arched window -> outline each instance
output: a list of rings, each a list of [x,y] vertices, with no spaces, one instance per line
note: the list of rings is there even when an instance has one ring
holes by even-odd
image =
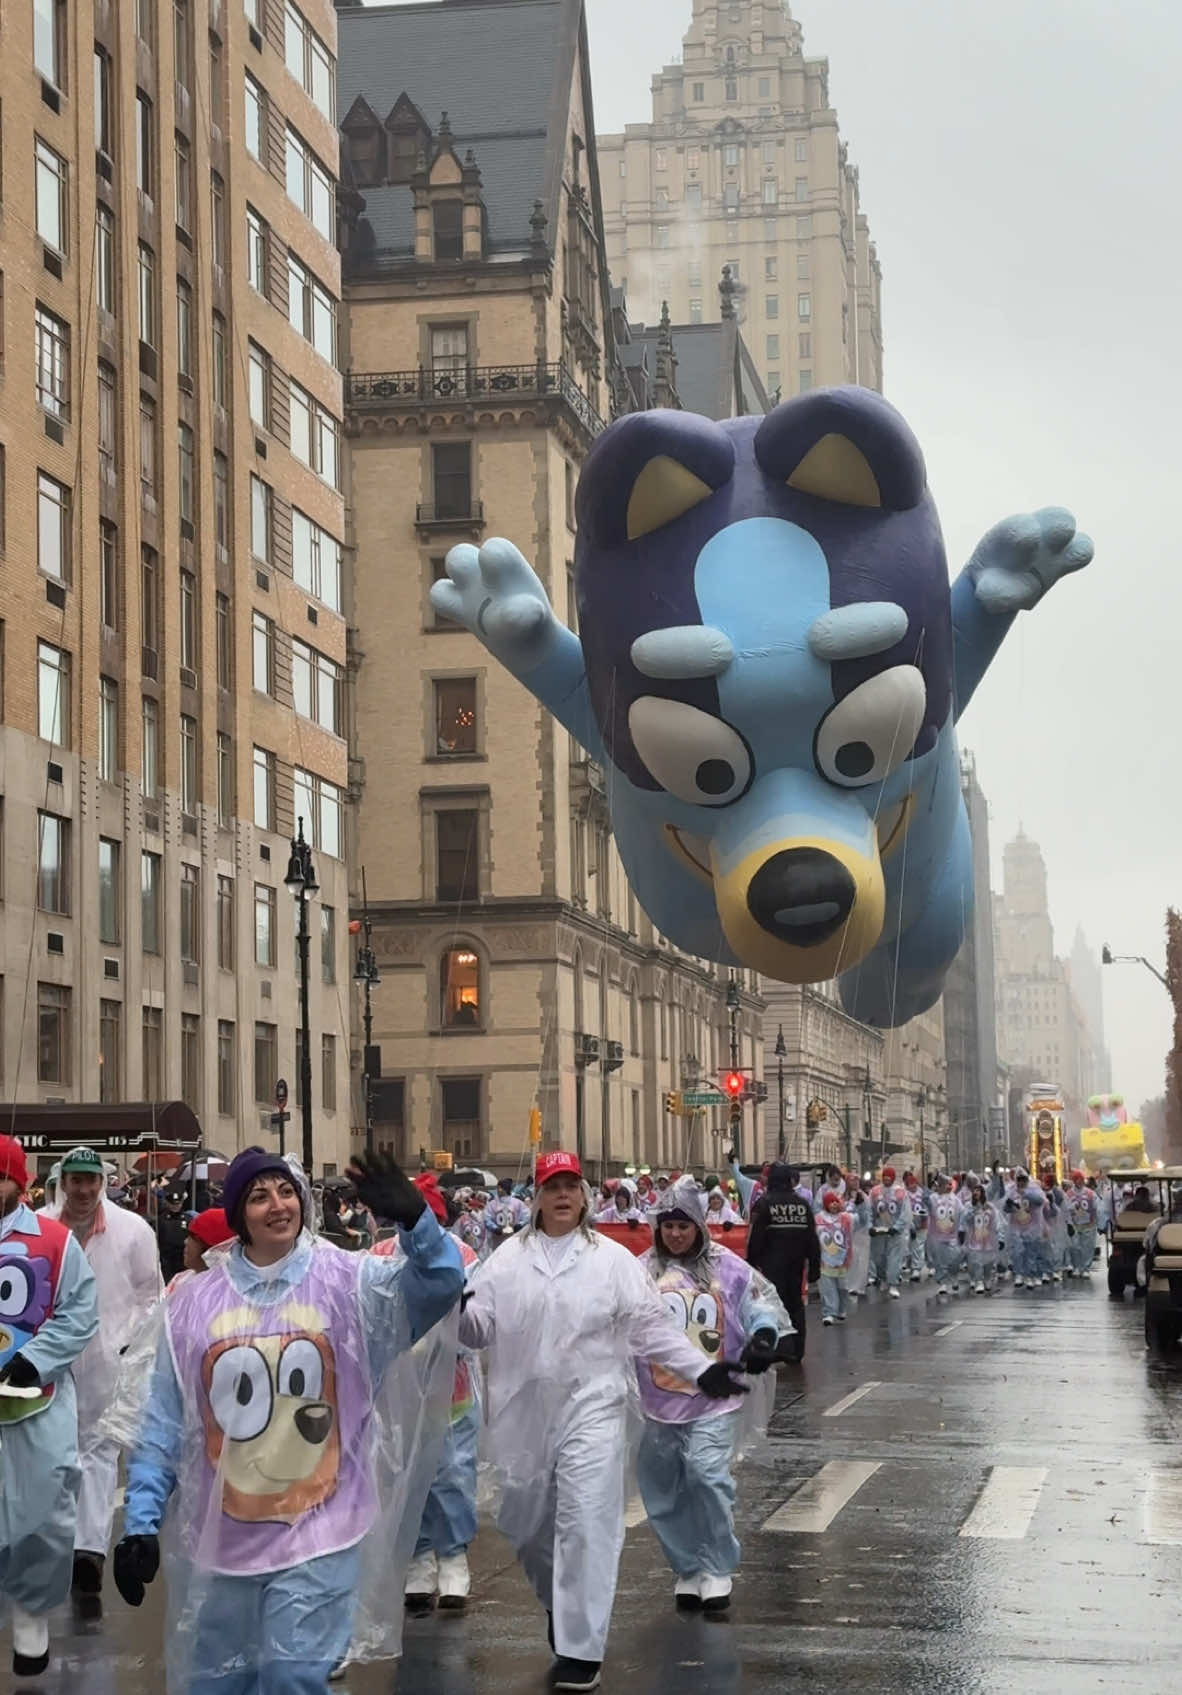
[[[461,946],[443,952],[440,962],[440,1020],[443,1028],[481,1028],[484,1022],[480,960],[478,955],[468,947]]]

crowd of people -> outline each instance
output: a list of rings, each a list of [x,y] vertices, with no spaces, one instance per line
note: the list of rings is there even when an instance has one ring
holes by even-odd
[[[325,1690],[350,1660],[396,1652],[401,1613],[467,1604],[479,1484],[490,1483],[498,1519],[546,1616],[554,1689],[595,1688],[610,1624],[631,1473],[672,1576],[675,1606],[725,1613],[738,1567],[734,1468],[745,1436],[758,1435],[772,1367],[803,1358],[810,1285],[826,1327],[842,1324],[870,1288],[897,1300],[902,1282],[933,1278],[939,1297],[1089,1276],[1112,1195],[1077,1171],[1063,1187],[1019,1172],[922,1177],[886,1165],[874,1181],[832,1167],[805,1175],[786,1162],[698,1178],[678,1171],[589,1185],[574,1154],[539,1153],[529,1183],[442,1189],[432,1172],[410,1180],[388,1156],[359,1156],[345,1178],[312,1188],[297,1162],[256,1147],[236,1155],[216,1187],[162,1185],[141,1214],[92,1149],[73,1149],[39,1208],[21,1144],[0,1136],[0,1589],[12,1614],[14,1674],[35,1677],[49,1664],[49,1614],[70,1596],[82,1616],[101,1617],[108,1556],[119,1595],[138,1606],[164,1566],[169,1689],[190,1695],[308,1695]],[[121,1462],[126,1480],[122,1535],[110,1549]]]

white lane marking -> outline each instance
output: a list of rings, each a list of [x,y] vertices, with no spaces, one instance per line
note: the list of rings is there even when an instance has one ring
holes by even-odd
[[[995,1466],[981,1494],[959,1533],[962,1537],[998,1540],[1019,1540],[1025,1537],[1040,1498],[1047,1476],[1046,1468]]]
[[[841,1510],[880,1468],[879,1462],[849,1461],[830,1461],[813,1477],[807,1481],[765,1521],[761,1528],[765,1532],[823,1533]]]
[[[1145,1522],[1144,1541],[1154,1545],[1182,1545],[1182,1471],[1151,1472],[1145,1507]]]
[[[822,1416],[829,1418],[838,1416],[847,1410],[864,1397],[882,1384],[877,1380],[870,1380],[826,1410]]]
[[[947,1335],[956,1329],[962,1326],[965,1321],[951,1321],[950,1323],[933,1333],[935,1338],[939,1338]]]
[[[629,1502],[626,1509],[624,1522],[626,1529],[632,1529],[645,1522],[647,1518],[647,1513],[642,1498],[637,1494]]]

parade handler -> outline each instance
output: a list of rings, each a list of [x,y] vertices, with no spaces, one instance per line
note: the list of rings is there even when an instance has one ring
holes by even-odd
[[[552,1688],[588,1691],[599,1682],[624,1536],[627,1404],[634,1355],[656,1362],[724,1402],[744,1389],[731,1375],[739,1367],[721,1357],[703,1369],[703,1353],[672,1322],[651,1279],[630,1251],[592,1230],[592,1198],[577,1157],[564,1151],[539,1154],[531,1223],[482,1266],[461,1319],[460,1336],[465,1347],[488,1350],[488,1445],[502,1491],[499,1527],[513,1545],[542,1606],[551,1616]]]
[[[645,1425],[637,1460],[637,1478],[650,1525],[675,1575],[675,1603],[680,1609],[727,1610],[741,1551],[734,1530],[735,1483],[731,1467],[738,1443],[742,1395],[723,1400],[706,1396],[696,1384],[641,1356],[636,1363]],[[700,1351],[700,1365],[725,1357],[741,1359],[747,1373],[762,1374],[776,1361],[779,1338],[791,1333],[791,1322],[771,1283],[731,1250],[714,1242],[707,1228],[708,1203],[692,1177],[681,1177],[665,1192],[653,1213],[654,1244],[640,1259],[674,1322]]]
[[[124,1537],[115,1550],[114,1579],[127,1602],[137,1606],[159,1567],[163,1531],[170,1606],[167,1659],[170,1695],[324,1695],[330,1673],[351,1652],[358,1659],[396,1651],[400,1609],[390,1609],[391,1572],[400,1579],[446,1433],[455,1362],[454,1324],[440,1325],[464,1285],[459,1250],[399,1168],[384,1156],[357,1157],[350,1173],[364,1202],[381,1218],[397,1223],[403,1254],[396,1258],[347,1253],[310,1233],[311,1195],[299,1169],[256,1146],[236,1156],[225,1179],[224,1209],[239,1239],[224,1263],[176,1288],[164,1305],[164,1327],[140,1437],[129,1461]],[[413,1351],[414,1344],[437,1326],[435,1350]]]
[[[0,1135],[0,1596],[11,1605],[14,1675],[35,1676],[45,1671],[49,1662],[48,1614],[65,1600],[70,1590],[79,1481],[75,1390],[70,1368],[98,1330],[98,1299],[94,1276],[78,1243],[63,1224],[34,1212],[24,1201],[29,1176],[21,1143]]]

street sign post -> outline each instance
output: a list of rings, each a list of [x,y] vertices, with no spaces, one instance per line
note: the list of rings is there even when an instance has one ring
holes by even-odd
[[[276,1112],[271,1115],[271,1124],[278,1128],[280,1158],[285,1157],[285,1128],[292,1115],[287,1111],[288,1093],[288,1085],[285,1079],[279,1078],[275,1086],[275,1096]]]

